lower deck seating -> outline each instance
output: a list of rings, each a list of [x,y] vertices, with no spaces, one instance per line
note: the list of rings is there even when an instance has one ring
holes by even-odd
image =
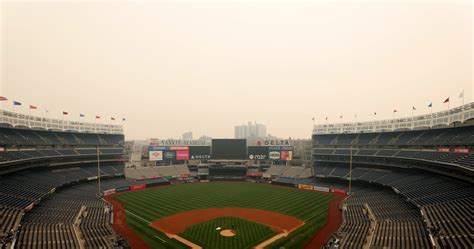
[[[20,228],[16,248],[79,248],[79,243],[83,242],[86,248],[111,248],[117,238],[110,224],[111,216],[111,207],[96,196],[97,188],[97,183],[93,182],[88,182],[60,190],[47,199],[42,201],[30,212],[25,215]],[[114,187],[123,186],[126,180],[122,178],[115,179],[103,179],[101,189],[104,190]],[[79,232],[79,237],[74,231]]]
[[[366,203],[376,218],[375,234],[371,245],[377,248],[428,248],[426,239],[428,231],[432,232],[438,245],[442,248],[467,248],[474,243],[472,232],[474,228],[472,209],[474,202],[474,185],[440,175],[415,171],[409,172],[404,171],[397,172],[385,170],[355,167],[353,171],[353,178],[361,182],[373,182],[392,188],[378,194],[374,192],[367,196],[358,190],[345,203],[358,205]],[[320,173],[327,173],[323,176],[335,176],[334,172],[345,172],[348,167],[340,166],[325,166],[325,168],[335,168],[328,173],[328,170],[319,170]],[[356,246],[348,246],[348,248],[359,248]],[[423,219],[420,215],[421,210],[423,215]],[[315,180],[315,184],[321,184]],[[365,171],[369,172],[361,175]]]

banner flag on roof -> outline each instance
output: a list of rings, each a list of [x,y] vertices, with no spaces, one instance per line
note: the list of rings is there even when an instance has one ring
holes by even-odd
[[[443,103],[449,103],[449,97],[446,99],[445,99]]]
[[[96,115],[95,118],[97,119],[101,119],[99,118],[101,117]]]
[[[69,113],[65,111],[61,112],[64,114],[62,115],[68,115]]]
[[[111,120],[115,120],[115,118],[113,117],[111,117]]]
[[[80,117],[85,117],[85,115],[84,114],[80,114]]]
[[[398,111],[395,109],[394,108],[393,113],[396,113]]]
[[[122,118],[122,121],[126,121],[126,119],[124,118]]]
[[[33,105],[30,104],[29,107],[29,109],[37,109],[37,106]]]
[[[15,101],[13,101],[13,105],[16,106],[21,106],[22,105],[21,102]]]
[[[413,106],[412,105],[412,110],[416,110],[417,109]]]
[[[428,106],[428,107],[432,107],[432,101]]]
[[[8,98],[4,96],[0,96],[0,101],[4,101],[8,100]]]

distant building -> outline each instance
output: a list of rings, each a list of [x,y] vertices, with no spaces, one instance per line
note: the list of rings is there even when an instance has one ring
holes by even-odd
[[[182,140],[193,140],[193,133],[191,132],[184,132],[186,133],[182,134]]]
[[[266,126],[262,124],[248,122],[248,124],[246,125],[235,126],[234,129],[234,137],[238,139],[251,138],[259,138],[266,137]]]
[[[197,140],[211,141],[212,139],[213,138],[205,135],[203,135]]]

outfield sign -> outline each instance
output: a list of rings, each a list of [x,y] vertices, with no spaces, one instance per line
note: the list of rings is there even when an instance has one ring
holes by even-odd
[[[302,184],[298,184],[298,188],[301,189],[309,190],[313,190],[313,187],[310,185]]]
[[[257,141],[256,145],[259,146],[278,146],[276,145],[283,146],[288,146],[290,145],[290,141],[288,140],[280,140],[276,139],[274,140],[261,140]]]
[[[162,161],[163,159],[163,151],[149,151],[149,161]]]
[[[317,191],[324,192],[330,192],[330,189],[327,187],[314,186],[313,189]]]
[[[280,158],[280,152],[278,151],[270,151],[269,154],[269,158],[273,160],[279,160]]]

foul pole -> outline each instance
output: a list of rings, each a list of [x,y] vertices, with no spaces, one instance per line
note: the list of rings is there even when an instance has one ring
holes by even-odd
[[[351,194],[351,189],[352,173],[352,144],[350,147],[350,161],[349,164],[350,162],[349,166],[350,168],[349,175],[349,194]]]
[[[99,146],[96,146],[97,160],[97,168],[98,184],[98,193],[100,196],[101,190],[101,181],[100,177],[101,179],[100,168],[100,158],[99,154],[100,154]]]

